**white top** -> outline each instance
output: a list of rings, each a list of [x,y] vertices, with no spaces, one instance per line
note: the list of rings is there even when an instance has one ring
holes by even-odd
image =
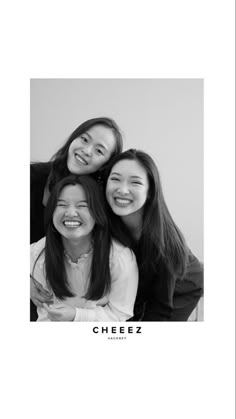
[[[87,300],[82,297],[86,292],[90,278],[89,274],[93,255],[93,251],[81,256],[76,263],[72,262],[69,257],[65,255],[65,266],[70,288],[76,297],[67,297],[62,301],[76,308],[76,315],[74,321],[125,321],[133,316],[133,308],[136,296],[138,284],[138,269],[134,253],[128,248],[113,240],[110,255],[111,288],[109,293],[97,301]],[[51,291],[46,281],[45,272],[45,255],[43,251],[34,267],[33,277],[47,290]],[[36,259],[45,246],[45,237],[31,245],[31,274]],[[51,321],[45,308],[38,306],[38,321]],[[54,294],[53,299],[53,304],[57,304],[60,302]]]

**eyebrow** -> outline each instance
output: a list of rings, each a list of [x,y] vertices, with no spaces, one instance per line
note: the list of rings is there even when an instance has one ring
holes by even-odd
[[[103,148],[104,148],[105,151],[108,151],[107,147],[103,144],[102,143],[98,143],[97,145]],[[85,130],[84,134],[86,134],[90,139],[94,141],[93,137],[87,132]]]
[[[88,203],[88,201],[86,200],[78,200],[77,203]],[[57,201],[58,202],[59,201],[66,202],[68,202],[64,199],[59,198]]]
[[[139,176],[138,176],[133,175],[128,177],[133,178],[144,180],[143,179],[143,178]],[[117,172],[112,172],[111,175],[116,175],[121,176],[123,175]]]
[[[144,179],[143,178],[139,176],[129,176],[132,178],[142,179],[140,180]]]

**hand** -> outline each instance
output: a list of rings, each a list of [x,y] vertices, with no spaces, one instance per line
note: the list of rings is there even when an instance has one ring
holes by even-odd
[[[37,281],[34,279],[32,275],[30,275],[30,297],[33,302],[36,306],[42,306],[42,303],[47,303],[49,304],[53,302],[53,294],[45,290],[41,284]]]
[[[43,306],[46,310],[51,321],[73,321],[75,317],[76,313],[76,309],[68,304],[61,302],[50,305],[43,303]]]

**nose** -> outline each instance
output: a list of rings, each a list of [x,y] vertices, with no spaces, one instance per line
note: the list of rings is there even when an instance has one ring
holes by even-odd
[[[82,150],[85,155],[87,156],[91,156],[92,154],[92,145],[90,144],[86,144],[88,145],[84,145]]]
[[[121,195],[129,194],[129,189],[127,184],[125,183],[120,183],[119,187],[117,188],[117,192]]]
[[[65,216],[67,216],[71,218],[74,217],[78,216],[78,209],[76,207],[72,206],[71,206],[67,208],[65,212]]]

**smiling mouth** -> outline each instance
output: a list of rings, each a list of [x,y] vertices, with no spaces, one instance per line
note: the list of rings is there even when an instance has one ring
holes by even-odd
[[[75,159],[80,163],[84,165],[88,165],[87,161],[80,156],[79,154],[75,153]]]
[[[123,198],[114,198],[115,203],[119,206],[126,206],[132,203],[132,200]]]
[[[63,221],[63,225],[66,227],[71,228],[77,228],[81,226],[82,224],[81,222],[77,221],[73,221],[65,220],[67,221]]]

